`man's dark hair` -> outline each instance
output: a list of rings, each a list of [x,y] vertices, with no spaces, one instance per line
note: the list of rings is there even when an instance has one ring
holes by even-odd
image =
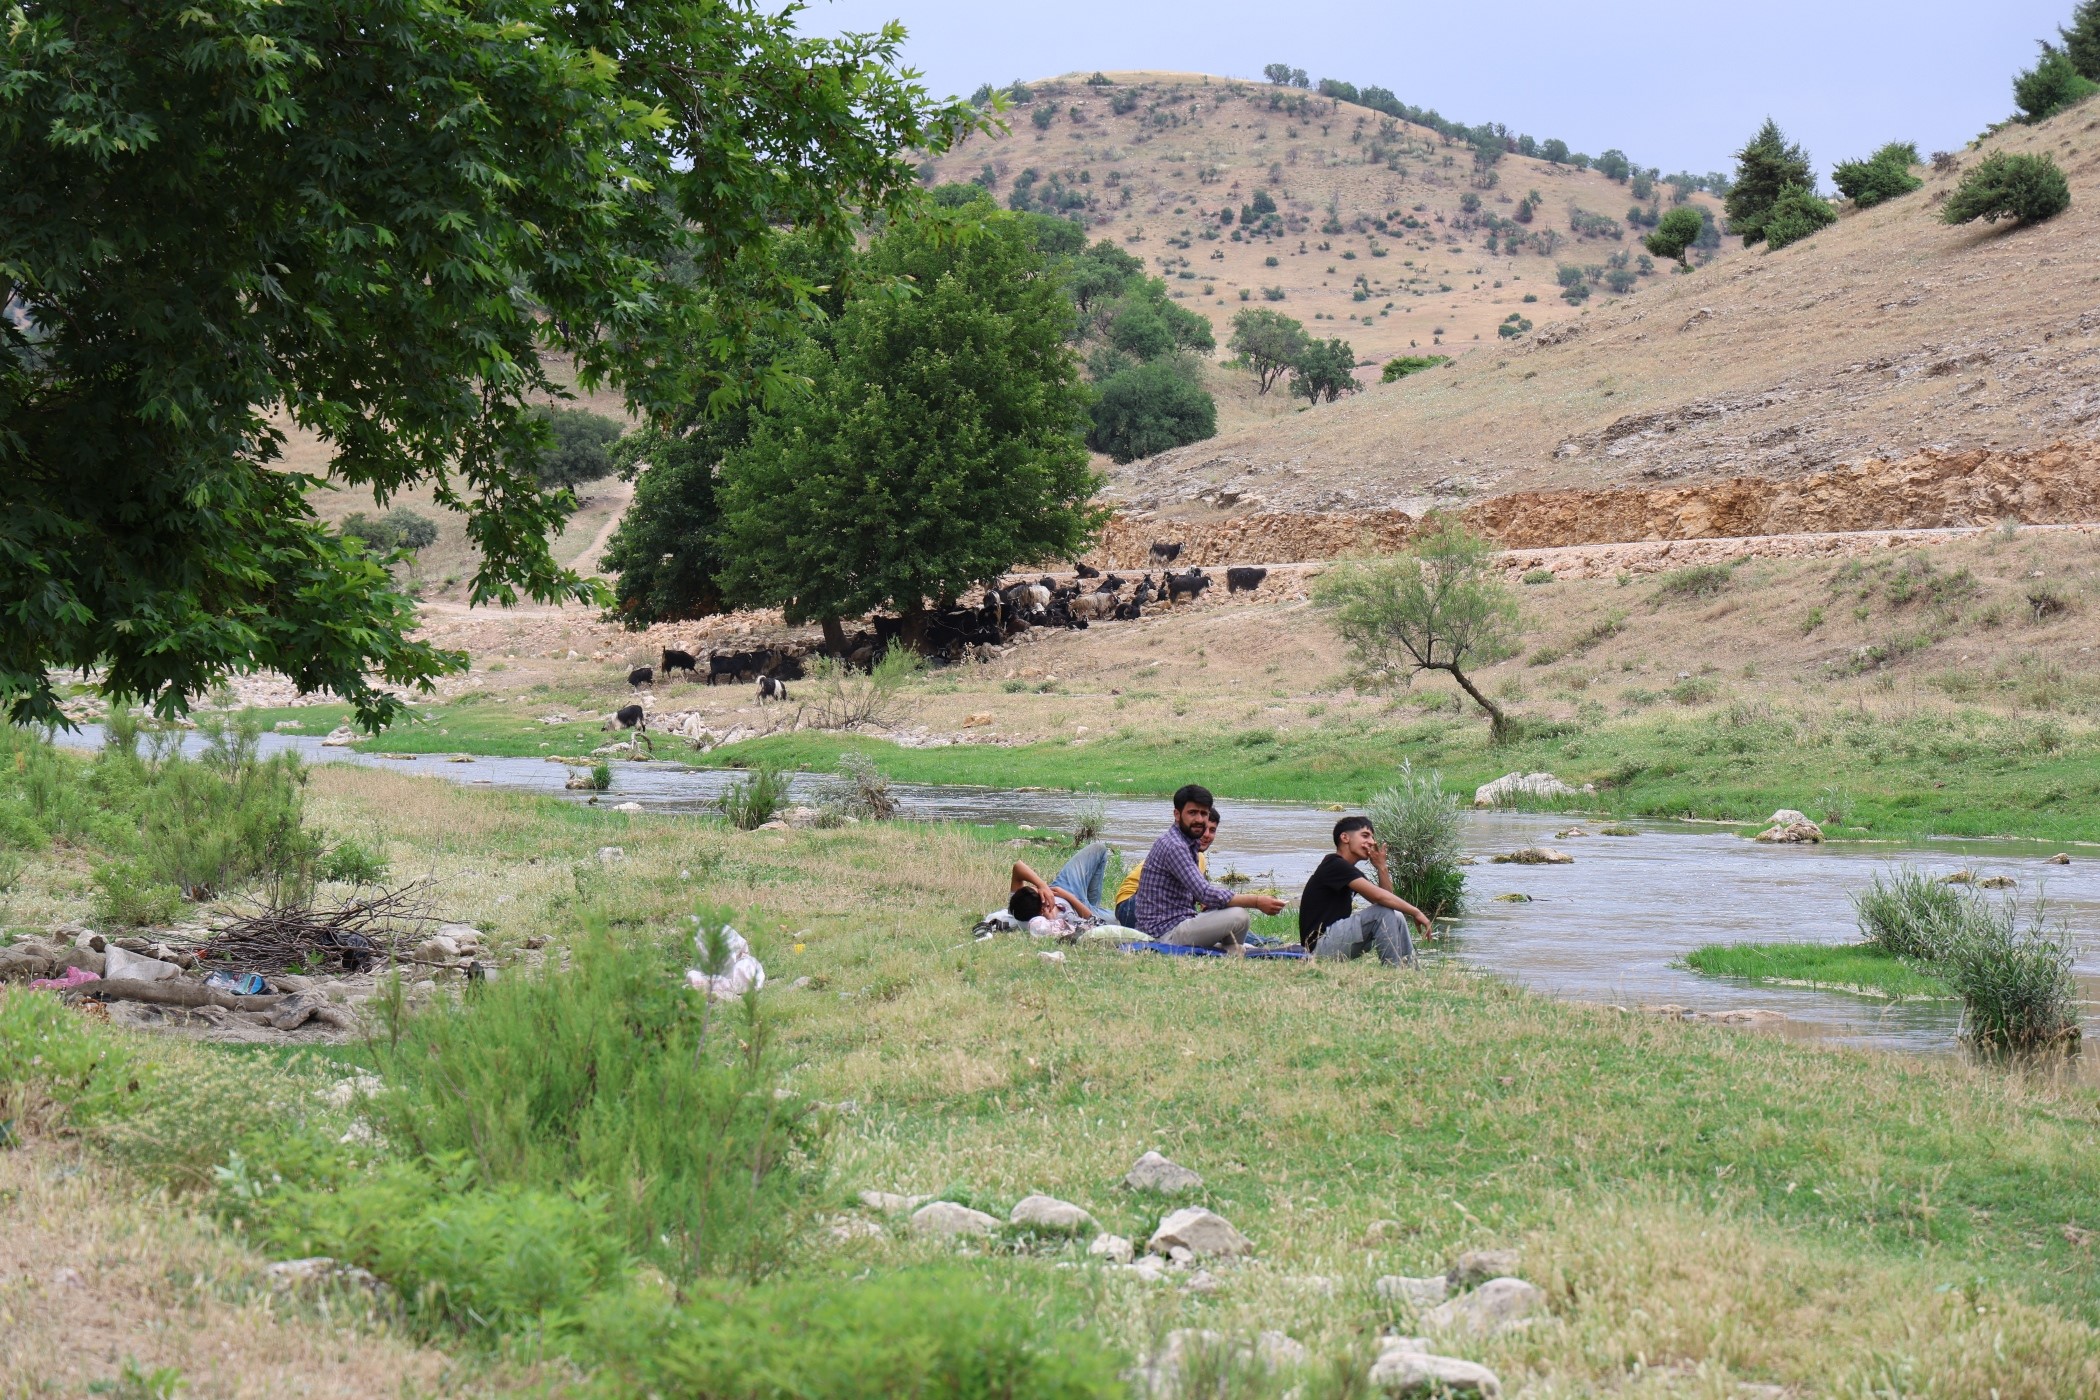
[[[1334,825],[1332,834],[1333,842],[1338,847],[1343,836],[1357,830],[1374,830],[1373,824],[1369,818],[1361,815],[1343,817]]]
[[[1209,808],[1209,820],[1212,825],[1222,825],[1222,818],[1221,814],[1215,806]]]
[[[1007,910],[1013,918],[1024,923],[1044,913],[1041,894],[1031,886],[1024,886],[1012,892]]]
[[[1215,811],[1215,800],[1211,792],[1205,787],[1195,784],[1188,784],[1178,789],[1173,798],[1173,807],[1177,813],[1190,805],[1197,805]]]

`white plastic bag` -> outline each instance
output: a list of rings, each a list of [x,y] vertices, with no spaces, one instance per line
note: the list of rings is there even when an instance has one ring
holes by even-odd
[[[727,967],[712,975],[700,968],[689,968],[686,976],[691,989],[705,991],[711,1000],[734,1000],[764,985],[765,973],[762,965],[751,952],[747,941],[731,926],[724,925],[723,933],[729,954]],[[695,945],[706,956],[706,934],[704,929],[695,934]]]

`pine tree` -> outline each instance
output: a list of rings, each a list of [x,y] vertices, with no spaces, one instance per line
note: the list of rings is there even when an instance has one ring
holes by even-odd
[[[2080,75],[2092,82],[2100,82],[2100,0],[2084,0],[2074,10],[2070,27],[2059,30],[2065,52]]]
[[[1783,192],[1793,186],[1813,193],[1815,180],[1809,155],[1797,144],[1789,145],[1777,123],[1769,117],[1755,137],[1737,155],[1737,176],[1725,202],[1731,232],[1741,235],[1746,246],[1762,240],[1766,217]]]

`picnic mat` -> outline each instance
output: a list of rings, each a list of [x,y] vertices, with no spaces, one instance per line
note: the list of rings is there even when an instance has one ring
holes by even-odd
[[[1232,955],[1221,949],[1174,945],[1151,941],[1135,941],[1116,945],[1121,951],[1176,956],[1223,957]],[[1260,947],[1251,945],[1245,948],[1244,956],[1249,959],[1288,960],[1309,960],[1310,954],[1301,947],[1289,946]]]

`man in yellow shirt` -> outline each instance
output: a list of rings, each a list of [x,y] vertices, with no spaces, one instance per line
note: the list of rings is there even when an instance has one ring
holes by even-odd
[[[1141,858],[1129,870],[1116,891],[1114,905],[1117,924],[1126,927],[1135,927],[1135,896],[1145,863]],[[1214,842],[1219,828],[1220,819],[1214,807],[1208,814],[1205,833],[1198,842],[1196,860],[1199,870],[1207,877],[1207,851]]]

